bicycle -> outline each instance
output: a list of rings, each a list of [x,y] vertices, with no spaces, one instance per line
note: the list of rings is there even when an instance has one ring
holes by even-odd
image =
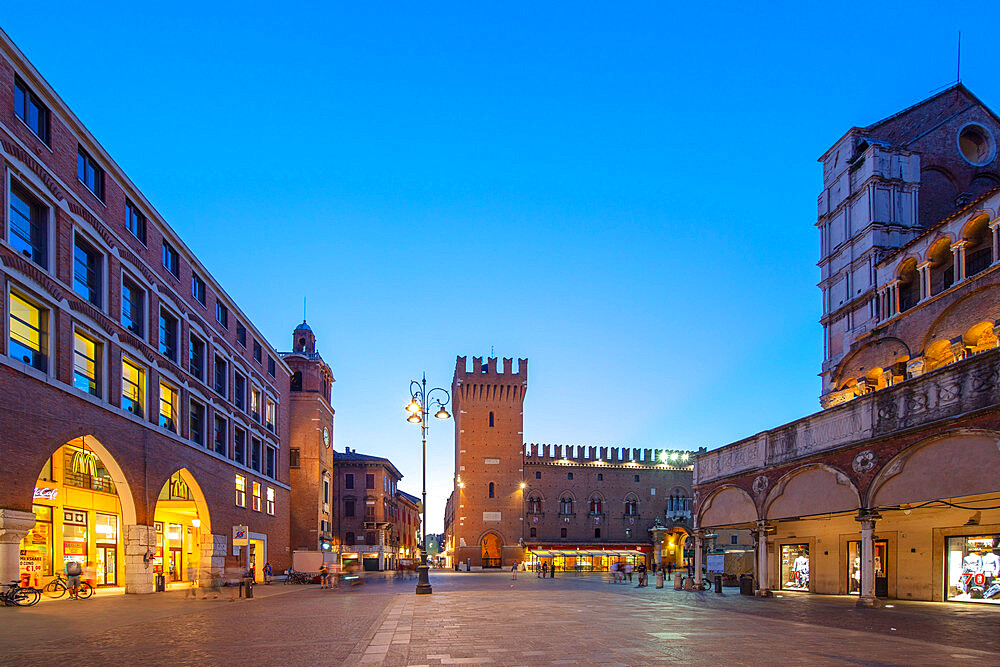
[[[292,570],[290,570],[285,580],[284,584],[308,584],[312,583],[312,576],[305,573]]]
[[[43,587],[42,591],[46,596],[57,600],[65,595],[69,589],[67,580],[63,578],[61,573]],[[78,589],[77,596],[85,600],[93,595],[93,588],[88,582],[81,582]]]
[[[19,581],[14,581],[6,585],[7,590],[0,594],[0,600],[2,600],[4,606],[18,606],[27,607],[32,606],[40,600],[41,594],[39,590],[35,588],[21,586]]]

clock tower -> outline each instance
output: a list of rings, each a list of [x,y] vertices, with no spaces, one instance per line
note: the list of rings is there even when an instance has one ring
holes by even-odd
[[[294,550],[322,551],[327,550],[336,551],[332,531],[333,409],[331,402],[331,390],[334,379],[331,369],[316,350],[316,338],[310,326],[304,321],[294,329],[292,352],[281,353],[282,358],[292,371],[290,383],[289,420],[289,459],[291,492],[290,547]]]

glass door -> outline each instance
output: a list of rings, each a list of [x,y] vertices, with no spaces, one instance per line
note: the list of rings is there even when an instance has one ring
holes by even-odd
[[[96,549],[96,584],[99,586],[113,586],[117,584],[116,569],[116,553],[117,547],[113,545],[98,545]]]
[[[805,591],[809,590],[810,571],[809,544],[783,544],[780,549],[780,588],[784,590],[796,590]]]
[[[874,540],[874,546],[875,597],[888,598],[888,573],[889,565],[887,540]],[[860,594],[861,584],[861,541],[849,541],[848,546],[848,577],[850,594]]]

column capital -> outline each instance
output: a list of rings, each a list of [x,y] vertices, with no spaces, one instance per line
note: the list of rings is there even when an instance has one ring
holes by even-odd
[[[950,248],[951,246],[952,251],[956,251],[969,245],[969,241],[965,239],[961,239],[951,244]]]
[[[1000,227],[1000,217],[999,217],[990,221],[988,224],[989,227],[994,230]]]
[[[873,523],[882,518],[881,514],[877,510],[865,508],[858,509],[858,514],[855,518],[856,521],[862,522],[869,521]]]
[[[932,264],[932,261],[928,260],[923,262],[916,265],[916,269],[919,271],[920,270],[925,270],[929,268]]]

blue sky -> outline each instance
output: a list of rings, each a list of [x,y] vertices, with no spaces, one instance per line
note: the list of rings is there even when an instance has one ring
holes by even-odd
[[[995,20],[980,6],[972,26],[930,4],[825,5],[675,7],[668,3],[326,4],[309,7],[246,3],[90,4],[52,2],[41,17],[31,3],[5,4],[0,24],[275,345],[286,350],[306,297],[320,350],[334,370],[335,444],[390,457],[405,475],[403,489],[420,492],[419,430],[404,421],[408,382],[425,370],[431,383],[449,387],[456,355],[530,358],[524,437],[528,442],[674,448],[715,447],[818,410],[821,339],[815,215],[822,174],[816,159],[852,125],[866,125],[918,101],[955,79],[955,33],[963,29],[963,81],[988,104],[1000,106],[1000,86],[995,71]],[[453,467],[452,423],[434,422],[429,442],[429,529],[440,530]]]

